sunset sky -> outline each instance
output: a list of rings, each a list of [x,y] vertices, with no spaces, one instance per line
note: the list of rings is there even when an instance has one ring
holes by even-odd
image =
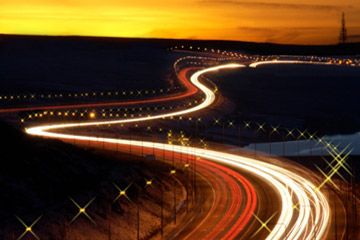
[[[215,39],[302,44],[323,44],[336,43],[339,37],[341,13],[345,11],[346,15],[347,26],[351,41],[360,41],[360,0],[258,0],[254,1],[246,0],[0,0],[0,33],[13,34],[68,35],[103,36],[134,37],[178,38],[199,39]]]

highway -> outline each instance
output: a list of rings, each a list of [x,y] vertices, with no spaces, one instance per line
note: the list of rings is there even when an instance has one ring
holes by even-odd
[[[317,62],[309,61],[291,60],[269,60],[265,61],[260,61],[254,62],[250,64],[249,63],[249,67],[255,68],[262,65],[266,65],[283,64],[301,64],[318,65],[332,65],[331,63],[327,62]]]
[[[84,103],[57,105],[38,106],[24,107],[4,108],[0,109],[0,113],[8,113],[28,111],[47,110],[72,109],[105,107],[109,106],[113,107],[120,106],[126,106],[142,104],[153,104],[157,103],[168,102],[182,99],[193,95],[197,93],[198,89],[194,85],[190,84],[186,77],[187,73],[194,68],[187,68],[181,70],[178,74],[178,78],[180,82],[187,90],[178,94],[169,95],[162,97],[157,97],[152,99],[140,100],[115,101],[100,102],[92,103]]]
[[[196,161],[197,189],[195,194],[193,185],[188,191],[189,203],[191,207],[188,213],[177,219],[177,227],[171,227],[164,233],[165,239],[233,239],[244,235],[247,227],[253,219],[253,214],[258,206],[258,203],[256,190],[251,181],[237,171],[235,171],[226,166],[201,158],[197,157],[191,153],[187,154],[180,152],[173,154],[173,151],[155,148],[145,148],[133,145],[131,152],[138,155],[153,154],[156,158],[169,163],[171,166],[173,158],[177,168],[183,168],[186,163],[189,167],[187,174],[192,179],[195,160]],[[112,143],[107,143],[104,149],[111,150],[119,150],[119,145]],[[129,149],[125,147],[121,150],[125,152]],[[103,142],[97,146],[103,148]]]
[[[158,150],[162,150],[184,154],[192,154],[202,159],[216,163],[213,167],[220,166],[229,166],[233,169],[257,177],[267,184],[277,194],[281,204],[280,204],[275,222],[271,230],[265,239],[325,239],[328,232],[328,228],[330,224],[330,210],[328,201],[324,194],[316,188],[316,184],[296,173],[273,164],[268,163],[254,157],[249,157],[232,154],[226,152],[209,150],[200,148],[180,146],[148,141],[140,141],[125,139],[106,138],[91,136],[66,133],[61,133],[61,130],[87,127],[105,125],[122,124],[149,121],[194,113],[202,110],[210,106],[215,100],[215,93],[199,81],[202,75],[221,70],[242,68],[247,66],[242,64],[232,63],[228,63],[199,70],[192,74],[189,81],[200,91],[205,95],[204,101],[195,106],[182,110],[136,118],[105,121],[86,121],[82,122],[45,125],[27,128],[26,132],[31,135],[67,140],[73,140],[91,142],[98,142],[111,144],[137,147],[141,147],[149,150],[154,148]],[[218,228],[225,229],[243,229],[250,219],[251,214],[247,212],[240,222],[226,221],[226,217],[221,220],[217,220],[222,224]],[[239,235],[239,231],[231,230],[225,239],[232,239]],[[215,233],[209,236],[215,236],[221,233]],[[247,185],[242,182],[241,186]]]

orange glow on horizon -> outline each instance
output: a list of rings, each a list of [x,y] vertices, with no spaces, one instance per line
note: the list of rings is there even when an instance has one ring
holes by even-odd
[[[279,0],[240,1],[234,0],[174,0],[170,1],[160,0],[148,1],[142,0],[124,1],[108,0],[81,0],[71,1],[49,0],[0,0],[0,33],[9,34],[102,36],[117,37],[164,38],[213,39],[302,44],[322,44],[337,43],[340,29],[340,16],[343,10],[346,14],[349,34],[358,37],[352,41],[360,41],[360,2],[356,0],[345,0],[340,3],[336,0],[317,0],[313,1],[305,0],[290,0],[284,3]]]

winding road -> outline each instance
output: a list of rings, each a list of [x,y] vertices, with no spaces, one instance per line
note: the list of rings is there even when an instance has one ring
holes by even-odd
[[[142,148],[145,154],[152,153],[154,149],[163,152],[196,156],[199,174],[205,177],[211,175],[216,177],[209,179],[211,186],[215,189],[209,209],[199,221],[197,226],[192,226],[180,237],[191,239],[231,239],[238,238],[246,229],[250,222],[256,222],[254,215],[262,209],[257,209],[258,198],[253,185],[242,173],[253,177],[269,186],[278,198],[280,203],[270,231],[265,238],[270,239],[324,239],[327,235],[331,220],[331,214],[328,200],[324,194],[317,188],[316,184],[298,173],[264,161],[256,157],[243,156],[221,151],[217,151],[187,146],[174,145],[150,141],[140,141],[129,139],[119,139],[104,137],[99,137],[83,134],[70,134],[72,129],[93,127],[97,126],[122,124],[142,122],[181,116],[197,112],[207,108],[214,103],[216,96],[211,89],[201,82],[202,76],[213,72],[244,68],[248,65],[235,63],[226,63],[197,70],[190,76],[190,82],[184,81],[189,70],[194,70],[199,68],[186,68],[178,73],[179,78],[187,89],[186,93],[182,94],[144,101],[154,103],[176,100],[199,93],[204,94],[204,100],[197,105],[185,109],[134,118],[103,121],[90,121],[44,125],[26,128],[26,133],[30,135],[59,139],[66,141],[105,143],[116,146],[132,146],[136,149]],[[107,104],[121,105],[132,104],[132,102],[117,102],[115,103],[96,103],[80,107],[90,107],[103,106]],[[276,61],[267,61],[265,62],[250,63],[250,67],[271,63]],[[5,109],[0,111],[17,112],[25,109]],[[59,108],[79,107],[78,105],[59,106]],[[133,101],[135,105],[143,102]],[[44,107],[37,107],[33,109],[44,109]],[[285,61],[289,63],[293,61]]]

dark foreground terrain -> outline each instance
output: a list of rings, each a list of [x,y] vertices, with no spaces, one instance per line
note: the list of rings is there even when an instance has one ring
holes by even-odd
[[[161,180],[168,178],[169,166],[163,163],[151,161],[145,161],[140,157],[135,157],[106,152],[84,149],[57,141],[41,139],[30,137],[4,123],[0,123],[0,131],[3,138],[1,149],[0,185],[1,189],[0,198],[0,239],[15,239],[23,232],[24,228],[15,216],[19,216],[26,224],[31,224],[37,217],[42,216],[41,220],[34,226],[34,231],[40,236],[47,236],[43,239],[64,239],[67,234],[74,239],[83,231],[85,226],[95,229],[94,234],[100,238],[107,237],[105,224],[111,219],[114,223],[113,231],[121,229],[125,239],[131,239],[136,233],[134,216],[120,217],[126,214],[134,214],[132,204],[123,198],[117,202],[113,202],[119,193],[113,184],[117,184],[122,189],[131,184],[127,192],[128,197],[136,204],[139,200],[139,193],[143,193],[141,202],[142,220],[146,227],[142,227],[142,236],[147,236],[159,230],[158,220],[160,212],[154,209],[160,209],[160,194],[159,187],[160,181],[166,191],[172,192],[168,183]],[[71,220],[78,211],[77,207],[71,202],[70,198],[76,199],[81,207],[93,198],[96,198],[87,210],[89,214],[99,227],[95,228],[89,220],[82,216],[70,225]],[[165,205],[164,213],[166,218],[168,213],[172,196],[165,193],[164,197]],[[144,191],[145,179],[153,179],[156,186],[149,191]],[[109,209],[112,209],[113,213],[109,219]],[[153,208],[149,214],[149,208]]]

